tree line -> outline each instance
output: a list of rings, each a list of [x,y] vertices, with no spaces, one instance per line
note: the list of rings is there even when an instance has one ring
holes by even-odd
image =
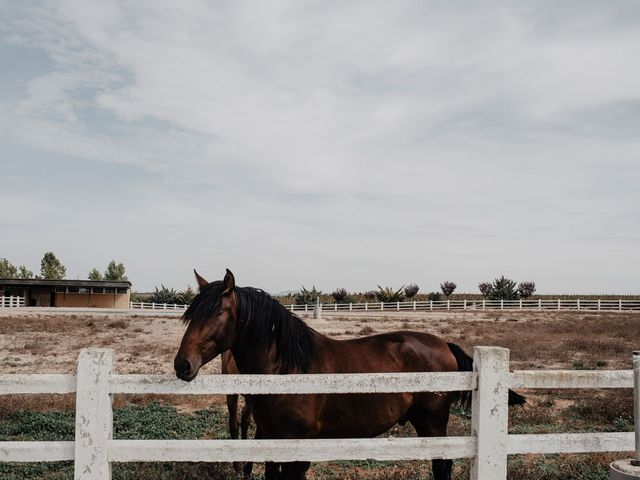
[[[66,268],[53,252],[48,251],[44,253],[40,263],[40,274],[36,275],[24,265],[16,266],[11,263],[7,258],[0,258],[0,278],[19,279],[46,279],[57,280],[64,279],[66,274]],[[117,264],[115,260],[111,260],[104,271],[100,272],[97,268],[93,268],[88,274],[87,279],[97,281],[127,281],[128,279],[125,273],[125,265],[121,262]]]
[[[399,302],[416,299],[420,289],[417,284],[411,283],[398,289],[377,285],[379,289],[356,293],[350,293],[344,288],[339,288],[328,295],[314,287],[308,289],[302,286],[301,290],[294,293],[291,300],[297,305],[314,304],[319,299],[323,300],[327,297],[340,304],[372,301],[385,302]],[[483,297],[492,300],[502,300],[525,299],[531,297],[536,290],[535,282],[525,281],[518,283],[511,279],[502,276],[491,282],[480,282],[478,288]],[[426,294],[426,300],[440,301],[443,297],[448,300],[458,287],[455,282],[447,280],[440,283],[440,291],[432,291]]]

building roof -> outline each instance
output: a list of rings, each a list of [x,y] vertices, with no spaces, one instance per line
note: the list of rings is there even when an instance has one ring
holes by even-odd
[[[83,280],[77,280],[65,279],[61,280],[45,279],[27,279],[5,278],[0,278],[0,285],[25,286],[67,286],[90,287],[102,287],[129,288],[133,285],[128,281],[105,281]]]

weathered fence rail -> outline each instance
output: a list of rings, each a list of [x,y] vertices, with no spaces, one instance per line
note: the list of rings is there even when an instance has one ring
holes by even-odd
[[[106,349],[90,349],[81,351],[76,375],[18,374],[0,375],[0,394],[76,393],[76,416],[75,441],[34,442],[0,442],[0,462],[74,461],[75,479],[109,479],[112,462],[164,461],[211,462],[249,461],[260,462],[351,460],[424,460],[436,458],[472,458],[471,478],[478,480],[506,478],[508,454],[632,451],[635,443],[634,432],[562,434],[507,434],[508,388],[634,388],[634,370],[606,371],[509,371],[509,350],[496,347],[477,347],[474,351],[474,372],[301,375],[203,375],[189,384],[167,375],[132,375],[112,374],[113,351]],[[238,394],[377,393],[426,391],[453,391],[472,390],[472,435],[459,437],[415,438],[269,440],[114,440],[111,403],[112,394]],[[640,376],[640,361],[634,363]]]

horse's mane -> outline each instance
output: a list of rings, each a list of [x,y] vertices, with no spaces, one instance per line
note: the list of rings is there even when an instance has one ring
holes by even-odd
[[[235,287],[237,297],[237,316],[239,323],[239,335],[250,349],[267,349],[274,343],[276,348],[276,359],[280,364],[280,370],[284,373],[297,372],[306,373],[314,353],[313,335],[314,330],[301,319],[285,308],[267,293],[259,289],[248,287]],[[215,281],[203,287],[183,315],[182,320],[184,324],[204,322],[213,317],[219,308],[221,303],[223,286],[221,281]]]

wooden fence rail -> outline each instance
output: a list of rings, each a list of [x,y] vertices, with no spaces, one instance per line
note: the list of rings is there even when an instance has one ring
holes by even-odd
[[[496,347],[477,347],[474,351],[474,372],[301,375],[208,375],[187,383],[167,375],[112,375],[113,351],[108,349],[88,349],[80,352],[76,375],[26,374],[0,374],[0,394],[76,393],[76,416],[75,441],[18,441],[0,442],[0,462],[74,461],[74,479],[110,479],[112,462],[201,461],[205,462],[262,461],[397,460],[424,460],[436,458],[472,458],[471,479],[506,479],[508,454],[633,451],[635,442],[633,432],[564,434],[507,434],[508,388],[634,388],[633,370],[611,371],[509,371],[509,350]],[[322,439],[287,440],[114,440],[111,401],[112,394],[244,394],[373,393],[472,390],[472,431],[470,436],[427,438]]]

